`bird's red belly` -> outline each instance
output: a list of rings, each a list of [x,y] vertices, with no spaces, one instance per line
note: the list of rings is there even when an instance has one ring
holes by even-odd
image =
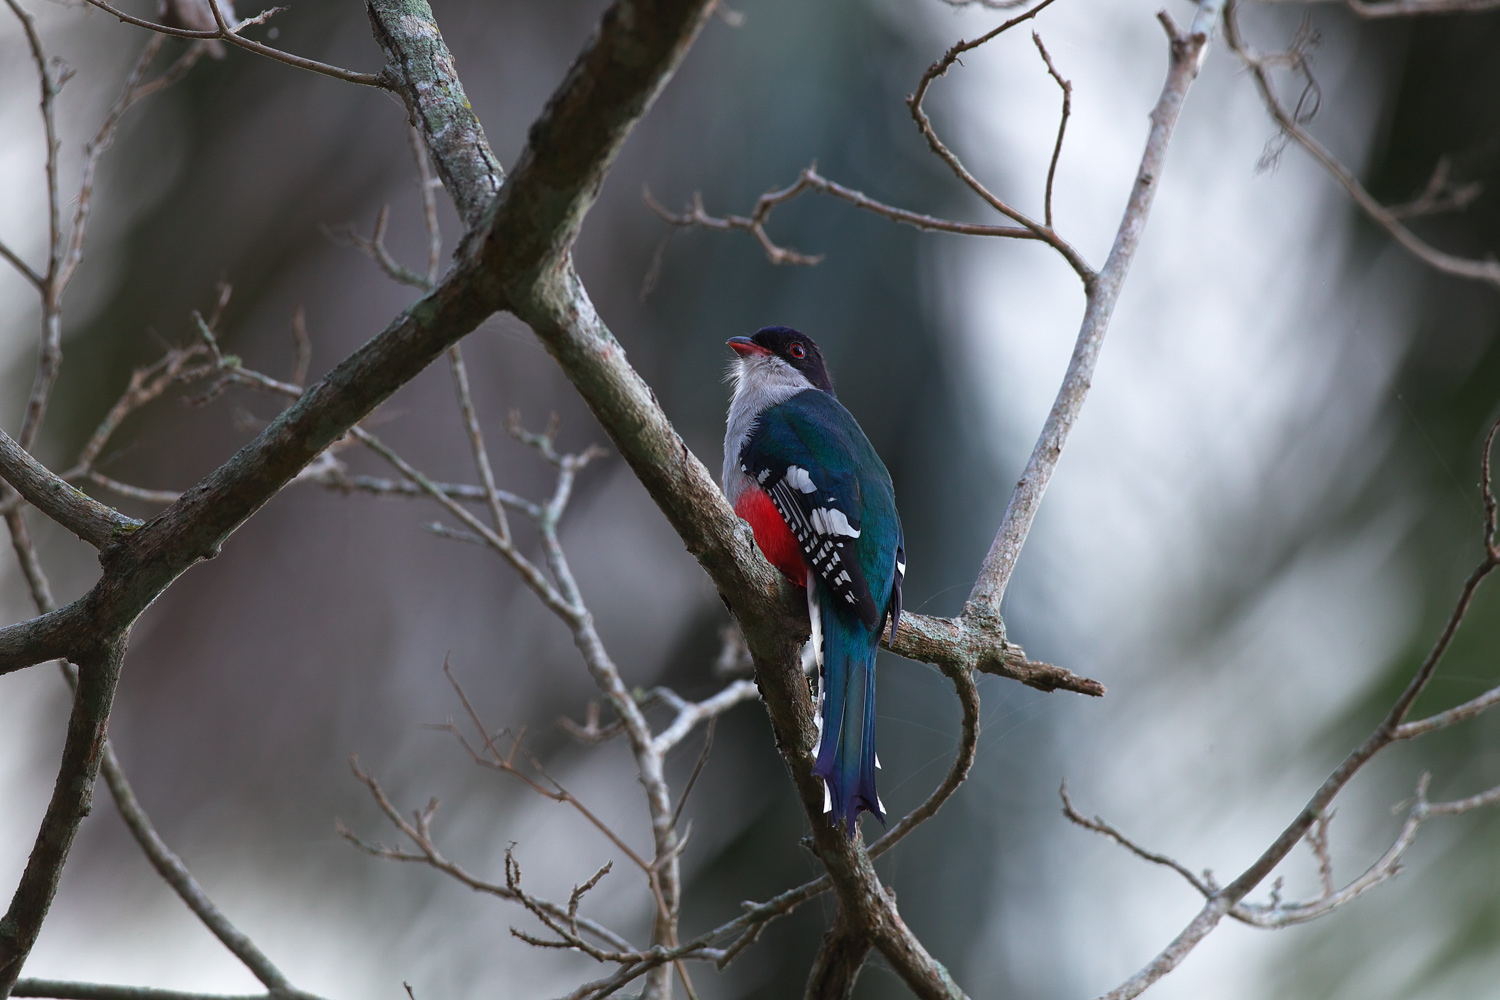
[[[735,505],[735,513],[751,526],[758,546],[768,561],[777,568],[792,582],[800,586],[806,586],[806,564],[796,539],[769,497],[763,490],[751,486],[742,494]]]

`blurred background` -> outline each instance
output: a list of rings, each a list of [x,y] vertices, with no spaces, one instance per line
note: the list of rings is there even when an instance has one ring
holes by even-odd
[[[1298,148],[1283,151],[1246,73],[1216,44],[1183,113],[1149,228],[1115,316],[1091,396],[1033,531],[1005,607],[1011,635],[1033,654],[1106,682],[1105,700],[1039,694],[990,676],[974,776],[945,811],[879,862],[910,924],[973,996],[1091,997],[1136,971],[1197,911],[1192,889],[1062,819],[1055,789],[1067,777],[1075,802],[1193,868],[1235,874],[1270,842],[1336,762],[1376,723],[1432,639],[1479,551],[1478,445],[1500,402],[1496,292],[1431,274],[1367,223]],[[426,532],[428,505],[291,487],[152,607],[135,630],[110,731],[144,805],[216,901],[303,988],[331,997],[447,998],[555,996],[598,973],[589,960],[530,949],[508,934],[528,917],[427,870],[368,859],[334,836],[335,819],[372,838],[395,839],[345,762],[355,752],[405,809],[439,796],[438,843],[472,871],[497,879],[510,842],[533,892],[560,898],[614,852],[574,815],[472,765],[440,724],[461,711],[440,670],[445,657],[490,725],[523,726],[553,774],[637,845],[649,842],[645,813],[625,747],[575,748],[551,724],[583,713],[592,691],[567,635],[495,557]],[[824,344],[841,394],[893,471],[909,542],[908,606],[932,615],[957,613],[1059,382],[1083,300],[1066,265],[1039,246],[924,234],[807,197],[772,217],[777,241],[827,258],[815,269],[775,268],[747,235],[669,231],[641,200],[642,185],[671,208],[701,191],[709,212],[740,212],[815,159],[826,176],[911,209],[991,221],[925,150],[901,103],[928,62],[1005,15],[925,0],[740,0],[741,26],[715,18],[621,156],[577,250],[594,301],[691,446],[716,470],[726,403],[724,339],[773,322],[798,326]],[[250,365],[283,378],[292,365],[291,314],[305,306],[318,376],[413,299],[324,229],[369,228],[389,203],[392,250],[415,266],[424,256],[419,196],[402,110],[392,99],[232,52],[133,115],[105,161],[85,266],[66,303],[67,361],[40,455],[58,469],[69,462],[135,367],[192,338],[189,316],[233,284],[221,338]],[[1487,185],[1469,210],[1418,224],[1440,247],[1479,258],[1494,251],[1500,201],[1500,19],[1493,14],[1365,24],[1337,4],[1249,8],[1242,21],[1255,46],[1281,49],[1308,16],[1322,105],[1313,129],[1389,203],[1414,198],[1444,156],[1458,181]],[[1163,998],[1487,996],[1500,971],[1500,815],[1492,810],[1428,825],[1399,879],[1315,925],[1274,934],[1226,924],[1153,993]],[[585,473],[564,534],[586,595],[628,683],[708,695],[725,614],[710,585],[617,459]],[[27,974],[242,994],[258,987],[151,872],[101,789]],[[1166,66],[1166,43],[1148,5],[1062,0],[1035,22],[1075,97],[1055,194],[1059,229],[1097,265],[1107,254]],[[708,767],[689,803],[685,932],[697,932],[818,871],[761,709],[748,704],[721,721]],[[506,165],[605,5],[441,0],[434,7],[490,140]],[[939,130],[994,189],[1038,213],[1060,100],[1023,28],[975,53],[933,88]],[[1383,851],[1423,768],[1437,797],[1461,797],[1500,782],[1500,727],[1484,719],[1381,757],[1344,795],[1332,830],[1337,875],[1349,879]],[[555,411],[570,449],[605,438],[525,328],[496,318],[463,345],[504,486],[536,497],[550,486],[546,468],[502,432],[509,409],[537,428]],[[275,400],[234,393],[199,409],[170,397],[131,419],[111,443],[105,473],[150,489],[182,489],[216,466],[278,409]],[[0,885],[15,884],[51,788],[68,704],[56,671],[39,667],[0,681]],[[959,715],[946,683],[930,668],[887,657],[879,675],[882,796],[897,815],[921,800],[949,766]],[[15,22],[0,27],[0,239],[37,261],[46,223],[35,80]],[[86,7],[32,3],[50,50],[79,70],[61,100],[64,183],[144,35]],[[380,411],[379,434],[436,478],[473,481],[448,372],[435,365]],[[779,923],[724,975],[697,974],[706,998],[797,996],[831,909],[820,902]],[[276,18],[278,46],[360,70],[380,65],[360,4],[299,4]],[[38,313],[28,285],[0,271],[0,421],[14,431],[33,371]],[[1419,712],[1461,701],[1496,683],[1500,599],[1484,594]],[[89,550],[32,516],[59,598],[81,594],[97,575]],[[620,868],[590,898],[592,915],[642,939],[649,915],[646,890]],[[31,614],[18,573],[0,561],[0,599],[7,622]],[[861,998],[906,995],[876,958],[860,979]],[[1286,867],[1288,895],[1316,893],[1316,871],[1304,849]],[[679,788],[699,752],[691,739],[670,763]],[[385,471],[350,451],[355,471]]]

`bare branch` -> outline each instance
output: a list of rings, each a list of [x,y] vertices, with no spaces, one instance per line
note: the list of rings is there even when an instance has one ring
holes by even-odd
[[[740,703],[759,699],[759,691],[752,680],[740,680],[732,683],[716,694],[702,702],[692,703],[685,701],[669,689],[661,688],[654,689],[649,695],[669,704],[677,713],[671,725],[652,740],[652,748],[659,754],[666,754],[685,738],[701,721],[712,723],[715,718]]]
[[[290,998],[308,998],[312,995],[298,991],[262,952],[219,911],[181,861],[162,839],[140,805],[116,756],[112,742],[106,737],[103,741],[99,766],[127,828],[158,873],[221,942],[272,992]],[[22,567],[37,610],[45,614],[56,610],[55,601],[19,511],[6,515],[14,549]],[[79,671],[73,664],[59,660],[62,675],[76,699],[79,692]]]
[[[423,145],[422,133],[414,124],[408,130],[408,139],[418,171],[424,222],[428,237],[428,250],[426,266],[427,288],[436,285],[440,272],[442,253],[442,239],[438,217],[436,191],[443,186],[441,181],[433,176],[430,161]]]
[[[102,548],[123,535],[140,528],[142,522],[128,517],[89,497],[41,465],[4,431],[0,429],[0,476],[19,494],[53,520],[96,548]]]
[[[510,541],[510,530],[500,492],[497,487],[483,435],[472,400],[467,372],[459,346],[455,344],[448,351],[457,396],[474,459],[497,535],[503,540]]]
[[[1056,171],[1064,140],[1067,123],[1071,113],[1072,83],[1061,76],[1055,67],[1038,33],[1033,31],[1032,36],[1035,44],[1047,68],[1049,74],[1059,86],[1062,92],[1063,100],[1057,136],[1050,161],[1047,175],[1044,200],[1045,212],[1045,225],[1050,229],[1053,225],[1053,189]]]
[[[375,39],[385,54],[388,64],[382,75],[406,103],[410,120],[418,132],[465,226],[474,226],[501,188],[505,175],[467,98],[429,4],[423,0],[367,0],[366,6]]]
[[[1439,157],[1427,184],[1414,200],[1402,204],[1387,206],[1387,210],[1393,218],[1402,219],[1414,218],[1464,210],[1483,194],[1483,185],[1479,182],[1456,185],[1451,178],[1452,159],[1446,155]]]
[[[389,218],[389,205],[383,205],[378,213],[373,233],[369,238],[361,237],[352,225],[344,229],[342,239],[371,258],[389,278],[398,283],[428,291],[433,283],[423,276],[407,268],[392,257],[385,245],[384,240]]]
[[[0,257],[8,262],[30,283],[39,291],[45,291],[44,278],[32,269],[29,265],[4,243],[0,241]]]
[[[1134,997],[1175,967],[1228,913],[1252,923],[1262,919],[1295,923],[1317,915],[1389,877],[1428,810],[1424,801],[1426,779],[1418,785],[1418,801],[1402,833],[1385,857],[1341,893],[1298,907],[1274,899],[1269,908],[1240,907],[1245,897],[1271,873],[1299,842],[1311,834],[1321,863],[1326,849],[1319,847],[1314,827],[1325,822],[1332,800],[1366,763],[1392,742],[1442,727],[1421,719],[1406,737],[1402,734],[1405,717],[1434,674],[1471,605],[1475,590],[1500,564],[1500,550],[1496,546],[1496,507],[1491,480],[1490,453],[1500,426],[1498,419],[1486,436],[1482,463],[1485,514],[1483,559],[1466,580],[1448,620],[1405,688],[1374,732],[1345,758],[1310,798],[1302,811],[1252,865],[1227,885],[1213,893],[1191,923],[1139,973],[1106,995],[1102,1000],[1125,1000]],[[1500,789],[1449,805],[1456,813],[1500,800]],[[1476,714],[1482,707],[1449,720]]]
[[[716,717],[711,715],[705,728],[703,747],[688,780],[685,784],[671,819],[671,826],[676,827],[679,823],[682,811],[708,759],[712,747]]]
[[[1366,0],[1257,0],[1268,5],[1287,3],[1307,4],[1329,2],[1342,2],[1361,19],[1375,19],[1432,16],[1455,14],[1480,13],[1500,9],[1500,0],[1377,0],[1373,3]]]
[[[513,890],[505,886],[478,879],[444,857],[426,832],[406,819],[393,804],[375,779],[360,767],[356,758],[351,758],[351,766],[357,779],[367,786],[377,804],[390,820],[422,853],[415,855],[363,841],[339,823],[336,828],[340,836],[373,856],[393,860],[424,863],[450,876],[472,889],[512,901],[519,901]],[[575,916],[577,925],[622,952],[636,951],[629,942],[606,927],[586,918]],[[553,906],[547,910],[554,918],[569,919],[567,910]]]
[[[1087,818],[1076,810],[1068,794],[1066,780],[1060,785],[1059,792],[1063,805],[1063,813],[1072,822],[1079,826],[1108,837],[1132,853],[1148,862],[1170,868],[1182,877],[1203,896],[1212,898],[1216,889],[1201,879],[1185,866],[1168,856],[1143,848],[1098,816]]]
[[[954,684],[962,714],[960,737],[954,761],[943,782],[915,809],[905,816],[869,847],[871,858],[878,857],[892,847],[919,825],[932,817],[965,780],[976,756],[979,730],[980,699],[972,671],[943,663],[940,667]],[[907,622],[903,616],[903,628]]]
[[[312,349],[311,339],[307,330],[305,309],[299,304],[294,310],[291,324],[294,346],[294,361],[290,381],[294,385],[304,389],[310,369]]]
[[[1393,212],[1373,197],[1349,169],[1337,160],[1304,126],[1295,113],[1287,109],[1276,93],[1270,74],[1273,58],[1254,53],[1244,42],[1238,26],[1236,4],[1231,0],[1225,7],[1225,38],[1228,45],[1250,70],[1270,114],[1284,133],[1310,153],[1345,190],[1366,216],[1415,256],[1434,269],[1443,273],[1500,287],[1500,261],[1467,259],[1439,250],[1418,236],[1401,221],[1401,215]]]
[[[157,35],[148,40],[127,78],[120,96],[106,113],[92,138],[86,143],[71,228],[66,249],[58,248],[61,255],[50,293],[58,302],[82,260],[84,242],[93,202],[95,176],[100,159],[112,144],[123,116],[136,104],[181,80],[199,60],[205,50],[200,46],[192,46],[158,77],[145,81],[146,73],[165,41],[164,36]]]
[[[967,235],[1024,239],[1040,239],[1032,230],[1020,227],[957,222],[907,210],[878,201],[859,191],[822,177],[813,164],[803,170],[797,181],[787,187],[770,191],[760,197],[749,216],[714,217],[707,214],[703,207],[700,194],[695,192],[692,202],[683,213],[673,213],[661,206],[646,188],[642,194],[649,207],[664,220],[676,227],[700,227],[718,230],[741,230],[750,232],[763,247],[772,263],[814,265],[823,260],[822,255],[808,256],[779,246],[771,240],[764,227],[774,209],[805,192],[812,191],[830,195],[871,213],[922,230]]]
[[[1141,163],[1106,265],[1091,282],[1086,279],[1087,302],[1080,330],[1061,387],[1021,477],[1011,495],[999,529],[979,573],[965,607],[964,616],[998,620],[1001,601],[1042,498],[1088,392],[1107,328],[1127,273],[1143,233],[1164,166],[1169,142],[1188,90],[1197,75],[1213,24],[1217,20],[1220,0],[1204,0],[1189,32],[1181,33],[1165,14],[1159,15],[1168,34],[1171,49],[1170,66],[1163,89],[1151,116],[1151,125]],[[953,58],[964,49],[954,46]]]
[[[58,1000],[277,1000],[283,996],[291,998],[307,995],[296,992],[237,995],[209,994],[150,988],[28,978],[19,980],[11,992],[12,997],[51,998]]]
[[[48,218],[48,257],[45,272],[39,275],[7,252],[7,258],[25,274],[40,279],[33,282],[41,293],[43,333],[37,370],[18,435],[20,449],[30,449],[40,427],[51,391],[61,365],[61,326],[56,293],[56,282],[62,249],[62,230],[58,172],[58,156],[60,145],[56,129],[55,100],[62,84],[50,66],[32,17],[16,0],[4,0],[21,25],[37,75],[40,91],[39,108],[43,126],[45,149],[44,168]]]
[[[648,188],[643,188],[643,197],[649,207],[662,219],[674,226],[684,228],[698,227],[721,230],[742,230],[751,233],[758,241],[772,263],[811,266],[822,262],[822,255],[807,255],[781,247],[774,243],[765,230],[764,223],[770,211],[776,206],[794,198],[809,186],[803,177],[786,188],[769,192],[760,197],[751,216],[747,217],[733,215],[721,218],[708,215],[703,206],[700,192],[695,192],[691,203],[683,213],[675,214],[662,207],[652,196]]]
[[[1097,276],[1080,254],[1047,223],[1038,223],[997,196],[972,174],[951,149],[940,139],[923,106],[929,88],[936,79],[946,74],[962,55],[983,45],[1017,25],[1033,18],[1051,4],[1054,0],[1041,0],[1041,2],[976,39],[956,43],[924,72],[914,93],[907,98],[908,109],[932,152],[946,164],[958,179],[999,213],[1011,219],[1056,250],[1078,274],[1087,290],[1091,289]],[[1068,112],[1065,101],[1064,122]]]
[[[10,904],[0,924],[0,997],[10,993],[49,909],[78,827],[91,808],[93,785],[99,769],[109,712],[124,652],[123,640],[75,656],[81,676],[68,723],[66,740],[54,790],[40,826],[34,846]]]
[[[223,41],[233,46],[281,63],[345,82],[382,89],[391,89],[390,83],[378,74],[359,73],[283,51],[243,37],[238,32],[246,26],[261,23],[263,17],[256,17],[233,26],[227,23],[217,3],[209,4],[218,26],[213,30],[200,31],[174,27],[134,17],[101,0],[86,0],[86,2],[123,22],[162,34],[180,38]]]

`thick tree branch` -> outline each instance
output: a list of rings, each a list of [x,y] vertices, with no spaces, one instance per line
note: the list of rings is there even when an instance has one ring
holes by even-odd
[[[840,913],[826,931],[808,978],[804,996],[806,1000],[846,1000],[851,997],[858,974],[867,959],[871,946],[867,935],[848,933]]]
[[[452,56],[444,42],[429,4],[422,0],[368,0],[367,11],[375,37],[389,61],[384,74],[406,103],[413,126],[417,129],[465,226],[476,224],[505,181],[503,171],[466,96]]]
[[[73,653],[79,669],[79,683],[71,712],[59,773],[33,849],[7,912],[0,920],[0,998],[8,996],[33,945],[49,909],[79,824],[90,810],[95,779],[99,770],[107,722],[124,652],[124,640],[122,636],[105,645]]]
[[[86,495],[41,465],[4,431],[0,429],[0,476],[22,497],[53,520],[96,548],[102,548],[118,538],[141,527],[141,522],[122,514]]]

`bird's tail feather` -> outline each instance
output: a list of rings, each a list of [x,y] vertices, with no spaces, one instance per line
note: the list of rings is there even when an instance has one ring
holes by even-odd
[[[825,810],[835,824],[842,823],[852,835],[861,811],[870,811],[883,823],[886,815],[876,789],[875,714],[875,663],[879,637],[856,618],[837,614],[826,594],[818,594],[819,600],[810,600],[810,609],[815,619],[814,640],[821,638],[821,671],[819,691],[820,735],[813,772],[825,782]]]

